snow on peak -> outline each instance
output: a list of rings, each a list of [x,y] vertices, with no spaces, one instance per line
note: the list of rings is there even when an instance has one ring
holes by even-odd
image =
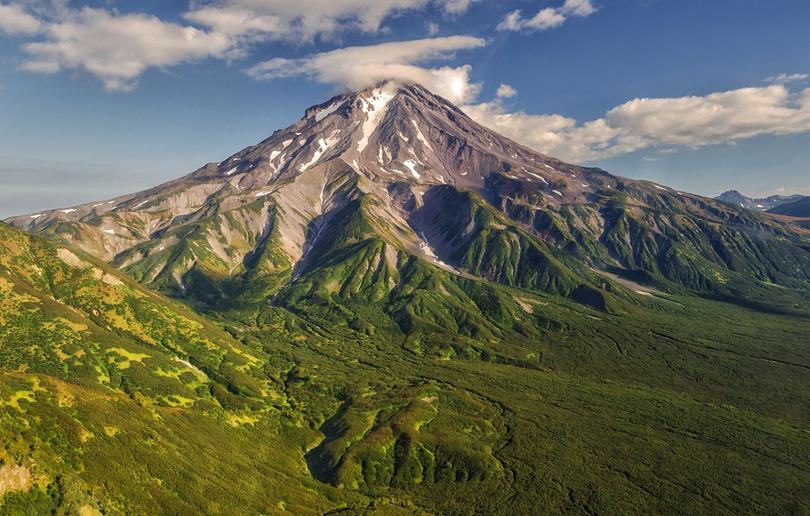
[[[417,121],[412,119],[412,123],[416,131],[416,135],[418,140],[428,149],[432,149],[432,148],[422,132]]]
[[[362,132],[357,149],[358,153],[361,155],[368,145],[370,138],[376,130],[384,115],[387,107],[391,100],[393,100],[396,94],[396,90],[391,88],[390,84],[383,87],[374,89],[371,93],[368,99],[360,97],[363,107],[363,111],[365,115],[365,120],[361,128]]]
[[[341,99],[334,102],[330,105],[323,109],[322,109],[315,114],[315,119],[316,123],[318,123],[342,107],[348,101],[345,99]]]
[[[327,139],[320,138],[319,142],[319,147],[314,153],[310,161],[307,163],[299,167],[299,169],[302,173],[317,163],[330,146],[337,142],[337,132],[331,136]]]

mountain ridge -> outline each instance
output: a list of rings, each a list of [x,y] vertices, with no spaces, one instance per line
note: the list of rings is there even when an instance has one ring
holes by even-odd
[[[810,197],[803,197],[796,200],[786,202],[768,210],[771,213],[806,218],[810,217]]]

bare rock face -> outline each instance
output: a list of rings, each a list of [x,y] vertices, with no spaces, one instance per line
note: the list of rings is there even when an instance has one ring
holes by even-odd
[[[207,165],[185,177],[143,192],[81,206],[11,218],[8,223],[34,233],[55,235],[111,263],[145,283],[180,294],[201,281],[224,297],[224,284],[238,285],[268,277],[268,296],[318,267],[329,245],[335,246],[339,235],[347,242],[370,237],[384,242],[387,265],[396,268],[395,253],[415,256],[451,272],[567,294],[594,281],[589,270],[613,267],[646,272],[692,288],[708,289],[738,272],[767,270],[762,279],[776,283],[808,280],[810,260],[806,249],[783,227],[735,207],[649,183],[619,178],[601,170],[568,164],[522,146],[476,123],[451,103],[414,84],[388,83],[356,93],[341,95],[308,110],[299,122],[219,162]],[[765,259],[760,249],[779,245],[782,262]],[[349,235],[346,225],[361,218],[363,231]],[[740,249],[741,237],[752,250]]]

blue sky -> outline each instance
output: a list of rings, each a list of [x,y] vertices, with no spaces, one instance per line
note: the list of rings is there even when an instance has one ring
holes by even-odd
[[[536,149],[568,160],[602,167],[618,175],[654,180],[684,190],[711,196],[733,187],[749,194],[810,193],[810,3],[803,0],[555,0],[551,1],[425,0],[267,0],[143,1],[0,0],[0,217],[71,205],[131,192],[189,173],[206,162],[217,161],[299,119],[307,107],[321,102],[334,93],[391,74],[418,81],[457,102],[476,119]]]

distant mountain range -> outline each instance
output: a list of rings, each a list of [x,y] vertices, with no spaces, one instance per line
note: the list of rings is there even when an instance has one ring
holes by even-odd
[[[766,198],[754,198],[748,197],[735,190],[730,190],[716,197],[715,199],[727,203],[740,206],[747,209],[761,211],[768,211],[783,205],[804,199],[806,197],[799,195],[791,195],[787,196],[777,195],[770,196]]]
[[[772,213],[795,217],[806,218],[810,217],[810,197],[803,197],[796,200],[781,204],[769,210]]]
[[[727,195],[723,202],[573,164],[535,152],[477,124],[453,104],[417,85],[388,82],[311,107],[300,121],[223,160],[155,188],[112,199],[20,216],[0,224],[0,514],[743,514],[753,512],[802,515],[810,509],[810,237],[776,216],[741,208],[768,204]]]

